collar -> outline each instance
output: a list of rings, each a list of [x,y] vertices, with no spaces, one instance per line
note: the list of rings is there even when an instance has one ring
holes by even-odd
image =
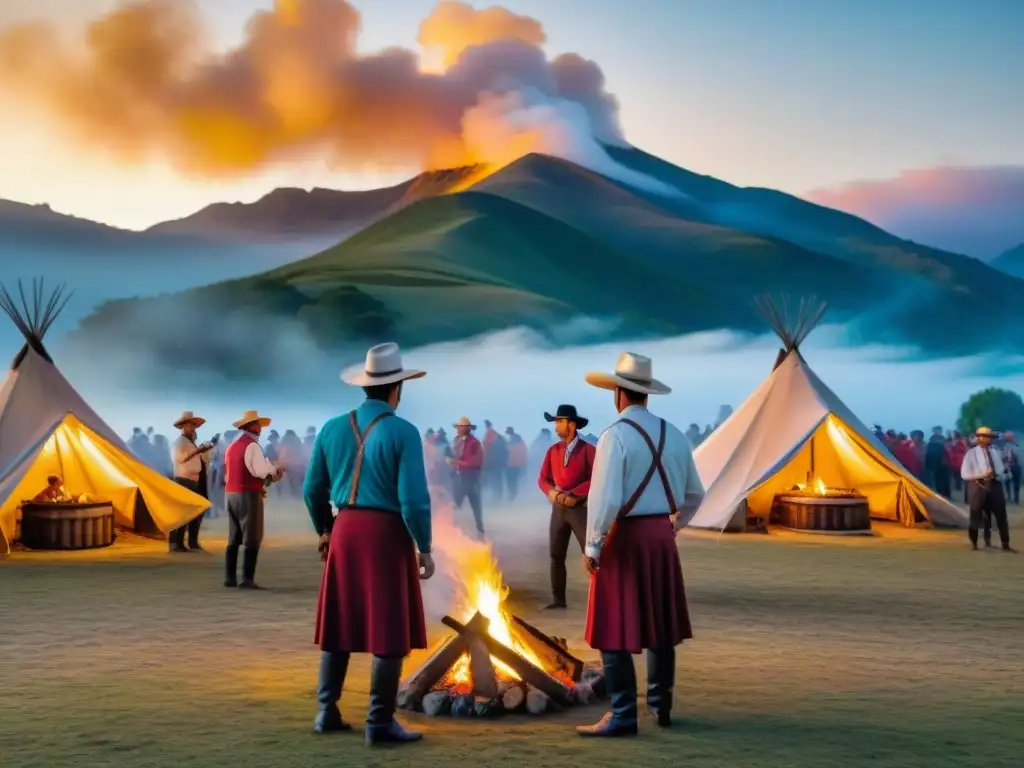
[[[633,415],[649,414],[649,409],[641,405],[631,405],[620,412],[620,418],[627,418]]]
[[[366,399],[361,405],[359,409],[362,410],[366,410],[375,414],[387,412],[394,412],[394,410],[387,402],[373,399]]]

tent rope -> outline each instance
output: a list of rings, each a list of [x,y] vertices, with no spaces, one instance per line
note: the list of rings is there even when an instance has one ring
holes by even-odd
[[[29,295],[20,279],[17,284],[17,298],[4,286],[0,284],[0,307],[9,318],[25,339],[25,344],[12,363],[12,370],[17,368],[30,348],[49,362],[53,362],[43,343],[43,339],[53,324],[63,311],[74,292],[67,290],[66,284],[62,284],[46,294],[43,278],[34,278]]]

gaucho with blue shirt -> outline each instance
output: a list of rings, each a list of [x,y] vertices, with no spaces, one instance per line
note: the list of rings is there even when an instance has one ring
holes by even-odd
[[[417,428],[395,414],[404,381],[422,377],[424,372],[403,369],[397,344],[383,344],[369,350],[365,363],[342,373],[344,382],[363,388],[368,398],[356,410],[326,422],[314,442],[304,485],[304,497],[325,561],[316,622],[316,640],[322,651],[318,690],[319,710],[314,728],[318,733],[350,730],[337,709],[352,652],[373,654],[369,715],[364,729],[367,743],[417,741],[422,735],[405,730],[394,718],[403,660],[411,650],[427,648],[427,635],[419,580],[430,578],[435,569],[431,555],[431,510],[422,446]]]

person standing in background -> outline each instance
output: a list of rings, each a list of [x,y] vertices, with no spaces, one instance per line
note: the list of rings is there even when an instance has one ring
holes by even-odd
[[[501,503],[504,495],[505,473],[508,461],[507,446],[505,441],[494,428],[491,421],[485,420],[485,434],[482,442],[484,459],[483,468],[483,485],[489,489],[494,501]]]
[[[481,476],[484,462],[484,451],[480,442],[472,433],[477,427],[464,415],[454,426],[457,434],[451,447],[452,456],[445,461],[453,469],[453,500],[455,509],[460,510],[464,501],[468,499],[473,515],[477,534],[481,539],[485,536],[482,512]]]
[[[1012,432],[1007,432],[1003,434],[1004,441],[1003,456],[1004,466],[1010,474],[1005,484],[1005,495],[1008,501],[1018,506],[1020,502],[1020,492],[1022,472],[1022,459],[1024,459],[1021,448]]]
[[[208,465],[217,440],[197,444],[197,430],[207,421],[190,411],[185,411],[173,425],[181,433],[172,446],[173,466],[172,472],[175,482],[208,499]],[[199,531],[204,514],[199,514],[187,524],[172,531],[169,535],[169,551],[173,552],[204,551],[199,542]],[[185,540],[186,530],[188,536],[187,549]]]
[[[969,446],[965,437],[959,431],[954,431],[950,441],[947,446],[947,462],[952,476],[953,488],[958,497],[962,494],[963,501],[967,503],[967,490],[961,475],[962,465]]]
[[[973,551],[978,549],[978,529],[987,515],[995,519],[999,532],[1003,551],[1015,552],[1011,549],[1004,488],[1004,481],[1009,474],[1005,469],[1001,456],[992,446],[996,433],[989,428],[982,426],[975,433],[977,444],[966,453],[962,468],[962,476],[969,490],[970,519],[968,532]],[[985,547],[991,547],[991,528],[989,523],[985,528]]]
[[[281,478],[285,471],[267,460],[259,441],[260,434],[271,422],[270,418],[262,416],[256,411],[248,411],[232,425],[241,433],[225,452],[225,479],[226,501],[229,523],[228,543],[225,552],[225,587],[236,587],[247,589],[263,589],[255,583],[255,572],[264,533],[264,504],[267,483]],[[244,547],[241,583],[237,582],[237,566],[240,547]]]
[[[939,494],[945,498],[950,498],[950,476],[946,458],[946,439],[941,426],[937,426],[932,429],[932,434],[927,444],[925,458],[925,468],[928,479],[928,485]]]
[[[515,501],[522,481],[522,477],[528,458],[528,451],[525,441],[510,425],[506,430],[507,451],[508,455],[505,476],[509,501]]]
[[[566,560],[571,538],[575,537],[582,553],[585,548],[587,524],[587,502],[597,447],[582,439],[578,431],[588,426],[589,420],[578,415],[574,405],[560,405],[553,416],[549,413],[544,414],[545,420],[553,423],[560,440],[548,449],[538,477],[538,486],[553,505],[549,525],[550,576],[553,601],[547,606],[548,610],[566,608],[567,571]]]

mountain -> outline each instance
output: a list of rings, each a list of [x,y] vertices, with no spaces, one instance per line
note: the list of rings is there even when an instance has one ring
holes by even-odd
[[[528,325],[558,338],[557,332],[575,318],[596,318],[608,324],[592,327],[589,339],[666,335],[722,328],[750,331],[764,328],[752,309],[753,297],[763,293],[814,294],[830,302],[830,320],[847,323],[850,341],[916,345],[929,355],[960,354],[993,347],[1020,348],[1022,280],[1009,279],[979,261],[906,242],[860,219],[772,190],[739,187],[681,169],[638,150],[609,148],[616,160],[678,189],[672,196],[641,191],[556,158],[531,154],[495,172],[478,167],[436,173],[410,182],[386,213],[358,233],[316,255],[258,275],[142,302],[121,302],[101,307],[81,325],[81,340],[113,339],[119,345],[172,355],[182,328],[167,338],[140,318],[172,312],[195,317],[203,348],[193,356],[194,364],[256,376],[219,328],[260,321],[299,330],[325,351],[387,338],[411,345],[458,339],[515,325]],[[981,306],[1003,319],[995,331],[960,321]]]
[[[1017,278],[1024,278],[1024,243],[1023,243],[1001,254],[992,261],[991,266]]]

